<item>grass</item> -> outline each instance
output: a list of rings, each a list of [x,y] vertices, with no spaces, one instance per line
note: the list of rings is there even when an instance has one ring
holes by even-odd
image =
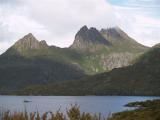
[[[41,116],[39,112],[34,112],[28,113],[27,111],[23,112],[13,112],[13,113],[9,111],[3,112],[0,113],[0,120],[105,120],[109,119],[107,117],[105,118],[100,115],[102,114],[95,115],[97,114],[92,114],[84,112],[81,112],[79,106],[77,105],[72,105],[71,108],[66,110],[66,113],[59,112],[61,111],[59,109],[58,111],[54,113],[50,111],[47,112],[42,114]]]
[[[81,112],[79,106],[77,105],[73,105],[68,109],[66,109],[66,113],[62,113],[59,109],[58,111],[54,113],[50,111],[49,111],[45,113],[41,114],[38,112],[34,112],[28,113],[27,111],[23,112],[12,112],[8,111],[4,112],[0,112],[0,120],[160,120],[160,99],[158,100],[150,100],[143,102],[135,102],[127,104],[126,106],[133,107],[138,107],[134,110],[126,111],[115,113],[110,116],[109,114],[108,117],[104,117],[100,114],[93,114],[85,112]]]

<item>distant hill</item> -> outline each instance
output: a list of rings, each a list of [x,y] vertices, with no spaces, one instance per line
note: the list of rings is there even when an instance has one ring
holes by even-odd
[[[26,94],[30,93],[35,94],[39,94],[39,93],[43,94],[54,95],[148,95],[155,95],[159,96],[160,94],[160,46],[156,45],[138,59],[137,59],[136,63],[130,66],[122,68],[113,69],[112,71],[99,74],[87,77],[82,79],[78,81],[74,81],[64,82],[60,84],[52,84],[44,86],[43,87],[38,85],[36,86],[30,86],[26,88],[24,93]]]
[[[68,48],[61,48],[54,46],[48,46],[45,40],[40,41],[36,39],[32,33],[29,33],[19,40],[5,52],[0,56],[0,90],[3,91],[10,89],[11,90],[18,90],[26,86],[41,84],[41,85],[69,80],[78,80],[89,75],[100,73],[112,70],[112,69],[127,66],[133,64],[138,57],[149,49],[149,48],[142,45],[138,43],[119,28],[117,27],[106,29],[98,30],[92,27],[88,28],[87,26],[83,26],[77,33],[74,41],[72,45]]]

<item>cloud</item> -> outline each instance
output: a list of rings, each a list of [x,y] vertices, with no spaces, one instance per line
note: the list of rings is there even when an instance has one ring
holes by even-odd
[[[146,45],[152,45],[156,43],[160,42],[160,35],[155,33],[158,33],[159,25],[160,21],[159,10],[159,0],[107,0],[46,0],[0,0],[0,41],[1,53],[3,52],[17,40],[22,37],[27,33],[31,32],[40,40],[42,39],[47,41],[51,45],[56,45],[62,47],[66,47],[72,44],[75,35],[78,30],[84,25],[88,25],[89,27],[93,26],[99,28],[97,29],[110,27],[118,25],[119,26],[130,35],[140,42]]]
[[[158,1],[156,0],[131,0],[125,1],[123,0],[117,1],[111,0],[113,5],[112,5],[115,11],[115,13],[118,20],[119,18],[119,26],[127,32],[130,36],[134,38],[139,42],[143,44],[148,46],[152,46],[156,44],[156,43],[160,43],[160,34],[158,34],[160,29],[160,15],[158,11],[160,10],[160,4],[157,4]],[[114,1],[114,3],[112,2]]]
[[[0,4],[15,4],[20,3],[20,0],[0,0]]]
[[[160,20],[152,18],[145,16],[134,15],[135,19],[135,21],[132,32],[133,37],[139,40],[139,42],[144,44],[147,45],[151,46],[155,45],[155,44],[160,42],[160,34],[158,34],[158,33],[160,29]]]
[[[10,3],[9,0],[4,2],[3,3],[3,4],[0,4],[0,38],[0,43],[1,47],[0,51],[1,53],[3,52],[9,47],[17,40],[21,37],[29,32],[29,31],[32,32],[41,34],[44,33],[43,26],[37,23],[37,21],[35,21],[29,17],[28,18],[29,13],[28,12],[28,8],[24,6],[19,6],[19,2],[16,6],[16,3],[12,4],[14,5],[11,4],[13,1]],[[0,2],[1,3],[1,0]]]
[[[95,26],[99,28],[104,27],[111,26],[109,25],[113,25],[117,22],[115,22],[114,13],[111,6],[104,0],[54,0],[40,0],[38,1],[42,4],[36,5],[37,1],[30,0],[29,2],[28,0],[28,6],[30,6],[31,14],[32,18],[33,18],[38,21],[42,24],[46,26],[54,37],[52,41],[55,45],[56,44],[60,45],[61,41],[61,36],[63,40],[63,38],[66,37],[66,39],[61,46],[67,46],[71,44],[74,39],[74,36],[78,29],[84,25],[93,26]],[[69,39],[68,35],[69,36],[71,37]],[[55,39],[55,38],[59,38],[60,39]]]
[[[0,31],[1,35],[1,37],[0,41],[7,41],[13,43],[19,38],[28,33],[28,32],[32,32],[39,39],[44,39],[50,44],[52,44],[57,45],[61,47],[65,47],[69,46],[73,42],[76,32],[84,25],[93,26],[99,28],[113,26],[115,26],[116,20],[113,10],[111,5],[109,4],[104,0],[31,0],[23,1],[23,2],[19,0],[4,0],[6,1],[1,0],[0,3],[0,14],[4,14],[0,17],[0,27],[4,30]]]

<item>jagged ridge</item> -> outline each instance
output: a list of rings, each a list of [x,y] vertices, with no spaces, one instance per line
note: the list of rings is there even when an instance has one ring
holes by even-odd
[[[70,48],[75,49],[79,49],[83,51],[88,50],[88,48],[92,47],[90,46],[99,45],[104,45],[109,46],[111,45],[109,41],[107,41],[107,39],[103,37],[97,29],[92,27],[91,27],[89,30],[87,26],[83,26],[78,32],[75,37],[75,39],[73,43]]]
[[[38,49],[47,48],[48,46],[45,40],[39,41],[34,37],[32,33],[30,33],[26,35],[15,43],[13,46],[13,48],[17,49],[19,51],[27,50],[32,49]]]
[[[114,32],[109,32],[109,36],[113,37],[108,37],[104,36],[101,32],[94,28],[88,29],[85,25],[76,35],[75,40],[73,44],[70,48],[60,48],[52,46],[48,46],[45,41],[39,41],[31,34],[26,35],[7,50],[4,54],[0,56],[0,64],[1,62],[0,68],[2,68],[0,74],[2,80],[2,84],[6,79],[5,85],[6,83],[6,87],[11,82],[6,82],[11,80],[20,81],[17,83],[21,84],[20,80],[24,80],[23,83],[27,82],[29,84],[27,81],[33,81],[36,85],[36,82],[41,83],[45,81],[49,82],[65,80],[73,79],[77,79],[87,74],[94,74],[103,72],[114,69],[114,68],[123,67],[131,64],[132,60],[136,58],[140,54],[146,51],[147,47],[142,46],[126,35],[122,34],[119,29],[112,28]],[[11,74],[8,77],[7,73]]]

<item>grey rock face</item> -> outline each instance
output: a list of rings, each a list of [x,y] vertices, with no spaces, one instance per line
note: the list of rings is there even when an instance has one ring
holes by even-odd
[[[48,46],[46,42],[47,41],[43,41],[45,40],[39,42],[30,32],[29,34],[25,36],[21,39],[19,40],[13,45],[14,49],[18,50],[20,52],[24,50],[28,50],[37,49],[47,48]]]
[[[97,29],[92,27],[89,29],[88,30],[87,26],[83,26],[76,35],[75,38],[74,42],[71,46],[71,48],[84,50],[88,48],[90,46],[95,45],[99,44],[98,45],[102,44],[103,45],[110,45],[110,44],[100,33]]]
[[[96,28],[90,27],[92,28],[88,28],[87,26],[83,26],[76,35],[73,43],[71,46],[72,49],[84,52],[85,53],[91,53],[88,55],[91,55],[94,59],[91,58],[91,57],[88,59],[86,57],[86,61],[89,60],[90,60],[90,63],[85,63],[88,65],[87,68],[88,69],[89,67],[89,70],[95,72],[112,70],[112,69],[126,66],[130,65],[133,60],[134,62],[136,56],[146,51],[148,48],[140,44],[135,40],[130,37],[122,30],[118,27],[114,27],[105,29],[101,29],[99,32]],[[100,57],[96,57],[97,54]]]
[[[101,55],[101,60],[100,62],[103,67],[104,70],[111,70],[115,68],[118,68],[130,65],[132,61],[135,57],[132,53],[125,52],[123,53],[113,53],[107,56]]]
[[[108,36],[108,37],[112,36],[113,37],[119,38],[123,36],[120,35],[123,33],[120,28],[116,27],[112,28],[104,29],[101,29],[100,33],[103,35],[104,34]]]
[[[38,43],[40,43],[41,47],[45,48],[48,47],[48,46],[45,40],[42,40]]]

